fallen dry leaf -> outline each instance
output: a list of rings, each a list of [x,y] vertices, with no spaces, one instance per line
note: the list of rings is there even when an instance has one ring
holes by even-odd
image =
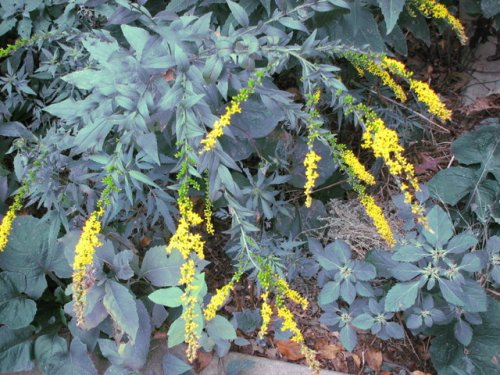
[[[409,374],[412,375],[432,375],[429,373],[424,372],[417,370],[415,371],[413,371]]]
[[[301,344],[297,343],[290,340],[274,340],[279,352],[287,359],[292,361],[296,361],[304,358],[304,356],[301,352]]]
[[[365,354],[366,361],[369,367],[374,370],[374,371],[379,372],[382,364],[383,362],[383,357],[382,352],[375,349],[370,348]]]
[[[336,357],[339,352],[342,352],[343,348],[341,345],[335,344],[329,344],[331,345],[326,345],[317,351],[321,359],[332,360]]]
[[[360,357],[356,353],[352,353],[351,355],[355,364],[357,368],[360,368],[361,366],[361,361]]]
[[[437,167],[439,163],[439,159],[435,159],[431,157],[428,153],[423,152],[419,154],[423,162],[415,166],[415,173],[418,175],[426,173],[428,171],[437,171]]]

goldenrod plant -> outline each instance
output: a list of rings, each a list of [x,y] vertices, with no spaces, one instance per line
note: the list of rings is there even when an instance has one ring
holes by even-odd
[[[498,257],[487,238],[477,239],[430,202],[425,185],[418,181],[407,142],[419,143],[420,137],[402,137],[422,121],[445,128],[454,115],[432,88],[439,88],[435,81],[425,81],[404,65],[405,35],[426,39],[428,18],[435,44],[451,29],[463,44],[467,39],[454,9],[432,0],[408,0],[389,7],[386,1],[178,1],[102,2],[45,0],[34,2],[3,1],[0,10],[0,144],[0,196],[13,198],[0,227],[0,302],[0,372],[31,370],[36,364],[46,373],[97,373],[89,357],[94,349],[111,362],[110,372],[140,372],[147,359],[151,337],[165,337],[168,347],[184,346],[185,358],[165,355],[164,366],[188,371],[200,352],[215,350],[220,357],[245,341],[236,334],[245,330],[247,338],[268,346],[272,332],[284,335],[299,346],[313,374],[321,370],[311,340],[295,313],[319,304],[322,324],[340,332],[339,340],[348,351],[356,350],[356,331],[363,330],[382,339],[401,339],[405,333],[430,337],[437,369],[464,368],[461,362],[444,363],[442,336],[453,344],[453,357],[497,373],[487,349],[488,362],[473,356],[478,347],[500,347],[494,339],[485,346],[480,320],[493,332],[498,328],[491,316],[499,307],[486,297],[485,288],[495,285]],[[483,220],[481,225],[496,225],[497,168],[494,132],[481,132],[481,146],[468,144],[482,159],[453,146],[461,166],[446,173],[464,190],[430,187],[434,198],[443,193],[451,206],[460,200]],[[383,242],[364,259],[354,257],[347,242],[322,238],[329,198],[357,199]],[[298,293],[298,280],[319,280],[319,295]],[[404,229],[394,214],[395,209],[404,220]],[[36,178],[22,178],[36,168]],[[392,207],[385,198],[397,194]],[[444,331],[432,331],[438,323]],[[250,291],[256,296],[240,298]],[[249,313],[253,319],[239,319]]]

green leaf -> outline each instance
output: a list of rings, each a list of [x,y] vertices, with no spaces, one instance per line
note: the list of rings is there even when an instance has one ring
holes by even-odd
[[[183,319],[179,317],[170,325],[167,335],[168,335],[167,343],[168,341],[168,347],[171,348],[184,342],[185,323]]]
[[[379,5],[384,16],[384,20],[386,25],[387,34],[391,33],[398,20],[400,14],[405,4],[405,0],[378,0]]]
[[[154,187],[161,190],[161,188],[152,180],[147,176],[141,172],[139,171],[134,170],[130,170],[129,173],[130,177],[131,177],[136,180],[146,184]]]
[[[207,332],[211,338],[215,340],[219,339],[232,340],[236,339],[236,332],[232,324],[225,318],[217,314],[213,319],[207,322],[206,327]]]
[[[430,244],[434,246],[439,246],[441,247],[447,243],[449,239],[453,236],[454,232],[453,224],[449,216],[442,208],[437,205],[435,205],[429,212],[426,217],[428,225],[430,229],[424,229],[422,232],[423,235]]]
[[[490,298],[489,305],[490,303],[489,312],[481,314],[482,324],[473,326],[473,333],[472,340],[467,349],[457,341],[454,336],[454,331],[448,325],[433,334],[434,338],[431,343],[430,352],[433,365],[439,374],[448,375],[457,375],[456,369],[463,369],[464,373],[483,375],[488,375],[500,373],[500,364],[498,360],[500,356],[500,321],[497,316],[500,316],[500,303]]]
[[[446,301],[452,304],[459,306],[464,306],[464,293],[462,289],[458,283],[452,280],[442,279],[438,279],[439,284],[441,292]]]
[[[398,247],[392,257],[393,260],[405,262],[414,262],[422,259],[430,255],[430,254],[425,251],[423,247],[419,246],[409,245],[403,245]]]
[[[180,278],[180,268],[185,261],[179,251],[175,250],[168,256],[166,252],[165,246],[157,246],[151,248],[146,252],[140,271],[139,276],[148,279],[155,287],[176,286]]]
[[[192,367],[181,359],[175,355],[168,353],[163,357],[162,363],[163,365],[163,370],[165,375],[181,375],[189,371],[191,371]]]
[[[138,329],[139,329],[139,320],[134,297],[126,287],[112,280],[108,280],[105,284],[105,295],[103,301],[104,306],[113,319],[114,321],[121,330],[129,335],[132,341],[135,341]]]
[[[11,372],[28,371],[32,370],[34,366],[31,355],[32,345],[32,337],[34,333],[34,328],[30,326],[21,329],[13,330],[5,326],[0,327],[0,373],[7,372]]]
[[[488,311],[488,299],[484,288],[477,282],[473,280],[466,280],[462,287],[464,293],[462,297],[464,300],[464,310],[471,313],[484,312]]]
[[[492,18],[496,16],[496,15],[500,13],[500,3],[496,0],[481,0],[481,9],[485,18]]]
[[[386,311],[394,312],[407,309],[411,307],[415,302],[419,292],[420,288],[420,280],[406,283],[400,283],[395,285],[391,288],[387,294],[385,302],[385,307]]]
[[[360,329],[367,330],[371,328],[374,322],[374,320],[372,316],[366,313],[364,313],[355,317],[352,321],[352,325]]]
[[[57,351],[54,356],[47,360],[45,367],[45,374],[56,375],[97,375],[98,373],[87,351],[86,345],[81,342],[80,339],[75,337],[71,343],[69,352]]]
[[[439,171],[427,184],[431,195],[445,203],[451,205],[455,205],[470,192],[473,188],[475,180],[475,174],[474,170],[460,166],[452,167]]]
[[[318,297],[318,303],[321,305],[326,305],[335,301],[339,298],[340,292],[340,283],[336,281],[328,281],[323,287]]]
[[[214,55],[208,58],[205,63],[202,74],[204,79],[208,83],[212,83],[216,82],[220,75],[223,69],[223,62],[218,56]]]
[[[154,133],[149,133],[138,136],[136,139],[137,144],[155,163],[159,165],[161,164],[159,158],[157,141],[156,137]]]
[[[62,77],[63,80],[72,85],[73,85],[82,90],[91,90],[98,86],[102,80],[102,76],[100,72],[92,69],[87,68],[77,71],[73,72]]]
[[[232,14],[236,20],[240,25],[244,27],[248,27],[249,25],[249,20],[248,16],[246,12],[242,6],[235,2],[230,0],[225,0],[228,5],[230,9]]]
[[[50,231],[50,223],[42,221],[30,216],[20,216],[15,219],[12,227],[12,231],[9,237],[9,241],[4,251],[0,253],[0,267],[5,270],[20,273],[26,277],[26,288],[23,292],[34,299],[39,298],[47,286],[45,274],[49,272],[55,273],[58,277],[65,278],[71,277],[72,273],[72,269],[69,265],[64,255],[55,243],[49,243],[48,239],[48,235]]]
[[[341,329],[340,334],[340,341],[347,351],[352,352],[355,347],[357,343],[357,336],[355,330],[348,324]]]
[[[181,306],[182,303],[181,298],[184,292],[180,288],[176,287],[161,289],[157,290],[149,295],[148,298],[155,303],[169,307],[176,307]]]
[[[37,310],[35,301],[34,301],[23,296],[23,291],[26,287],[26,277],[20,273],[8,272],[2,272],[0,275],[0,323],[5,325],[12,329],[22,328],[28,326],[33,320]]]
[[[472,234],[468,232],[463,232],[458,235],[453,237],[449,242],[446,249],[447,252],[455,254],[459,254],[464,252],[470,249],[478,243],[477,238]]]
[[[148,41],[150,37],[149,33],[143,28],[126,25],[121,25],[121,29],[127,41],[130,45],[136,52],[137,59],[141,60],[144,48]]]
[[[68,351],[68,347],[67,343],[65,339],[59,336],[55,335],[42,335],[35,340],[34,350],[35,358],[37,362],[39,369],[45,373],[50,374],[51,360],[53,360],[53,357],[60,353],[60,354],[65,355]]]
[[[261,100],[253,97],[251,97],[241,105],[242,111],[241,113],[234,115],[231,121],[231,132],[237,137],[245,139],[252,138],[252,139],[266,137],[277,127],[278,123],[284,119],[284,112],[279,110],[271,112],[263,110],[264,106]]]
[[[284,17],[279,19],[279,22],[286,27],[292,29],[302,31],[306,33],[308,33],[309,32],[306,26],[301,22],[290,17]]]

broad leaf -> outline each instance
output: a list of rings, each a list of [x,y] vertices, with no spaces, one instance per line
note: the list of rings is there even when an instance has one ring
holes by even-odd
[[[37,309],[35,301],[29,299],[23,294],[23,290],[26,289],[26,277],[20,273],[8,272],[2,272],[0,275],[0,323],[7,326],[12,329],[19,329],[27,326],[33,321]]]
[[[207,332],[212,339],[216,339],[233,340],[236,338],[236,332],[232,324],[225,318],[217,314],[213,319],[207,322],[206,327]]]
[[[385,301],[385,310],[393,312],[409,309],[415,302],[419,292],[421,283],[418,279],[417,281],[406,283],[400,283],[395,285],[391,288],[387,294]]]
[[[149,295],[148,298],[155,303],[169,307],[176,307],[181,306],[182,302],[181,298],[183,294],[183,292],[180,288],[176,287],[161,289],[157,290]]]
[[[140,277],[143,277],[150,281],[155,287],[175,286],[177,285],[180,277],[180,268],[185,261],[179,251],[174,251],[168,256],[166,252],[165,246],[157,246],[149,249],[146,253],[140,271]]]
[[[124,286],[112,280],[107,280],[105,286],[105,295],[103,301],[104,306],[113,319],[114,321],[121,330],[129,335],[132,341],[135,341],[138,329],[139,329],[139,321],[135,299],[128,289]]]
[[[181,375],[189,371],[191,371],[192,367],[181,359],[175,355],[168,352],[163,358],[162,363],[163,367],[164,375]]]
[[[34,366],[31,353],[32,351],[32,338],[34,331],[34,327],[30,326],[21,329],[13,330],[5,326],[0,327],[0,373],[7,372],[30,371]]]
[[[453,224],[449,216],[442,208],[437,205],[435,205],[429,212],[426,217],[429,229],[424,229],[422,233],[426,239],[431,245],[443,247],[454,234],[453,229],[454,229]]]
[[[5,270],[20,273],[26,277],[26,289],[22,291],[29,296],[36,299],[40,297],[47,286],[47,282],[45,276],[46,272],[53,272],[58,276],[62,278],[67,278],[72,276],[72,270],[62,252],[58,251],[58,247],[56,243],[49,243],[48,239],[48,235],[50,231],[50,223],[45,222],[30,216],[22,216],[15,219],[9,239],[9,241],[4,251],[0,253],[0,267]]]

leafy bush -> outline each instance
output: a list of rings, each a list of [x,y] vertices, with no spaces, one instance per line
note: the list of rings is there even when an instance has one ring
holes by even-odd
[[[497,281],[498,255],[491,247],[480,256],[468,251],[477,241],[465,232],[452,238],[453,227],[443,211],[435,207],[427,214],[419,199],[420,187],[408,160],[380,100],[407,101],[418,100],[430,115],[446,121],[452,115],[427,83],[417,80],[404,64],[389,56],[391,49],[406,55],[403,29],[428,41],[427,16],[448,25],[462,43],[467,41],[461,23],[442,5],[431,0],[379,1],[377,6],[339,0],[295,1],[172,1],[165,7],[161,1],[39,1],[33,2],[1,1],[1,76],[2,194],[14,196],[0,227],[0,279],[3,285],[0,297],[0,371],[22,371],[38,365],[44,373],[97,373],[88,354],[96,351],[112,363],[106,374],[140,371],[146,360],[152,329],[167,329],[169,348],[185,343],[187,360],[194,361],[199,349],[225,355],[231,346],[249,343],[236,335],[237,328],[265,337],[275,314],[282,323],[275,331],[297,343],[314,373],[320,368],[293,315],[290,302],[305,310],[310,302],[288,283],[297,275],[316,276],[323,289],[319,297],[325,323],[341,330],[341,342],[351,351],[357,342],[355,328],[367,329],[383,339],[403,337],[403,328],[393,320],[397,311],[405,310],[408,328],[416,332],[439,323],[451,324],[460,345],[474,345],[472,326],[489,313],[485,291],[474,281],[473,274],[485,269]],[[325,210],[315,191],[341,178],[347,179],[388,248],[399,241],[371,193],[376,181],[376,167],[369,171],[342,139],[341,129],[352,126],[362,129],[361,148],[383,161],[404,195],[400,203],[409,211],[418,235],[408,234],[409,244],[397,245],[394,255],[376,250],[368,261],[352,260],[348,245],[340,240],[323,248],[319,240],[305,236]],[[211,294],[207,285],[206,246],[216,231],[227,234],[225,250],[236,271],[227,283]],[[254,279],[262,302],[259,317],[245,312],[231,320],[217,313],[242,277]],[[400,281],[387,292],[370,284],[376,277]],[[188,369],[176,356],[166,355],[164,368]],[[369,97],[355,86],[369,87],[381,82],[380,94]],[[72,336],[70,344],[59,334],[67,326]],[[288,73],[295,79],[290,87],[280,83]],[[299,90],[296,99],[286,88]]]

